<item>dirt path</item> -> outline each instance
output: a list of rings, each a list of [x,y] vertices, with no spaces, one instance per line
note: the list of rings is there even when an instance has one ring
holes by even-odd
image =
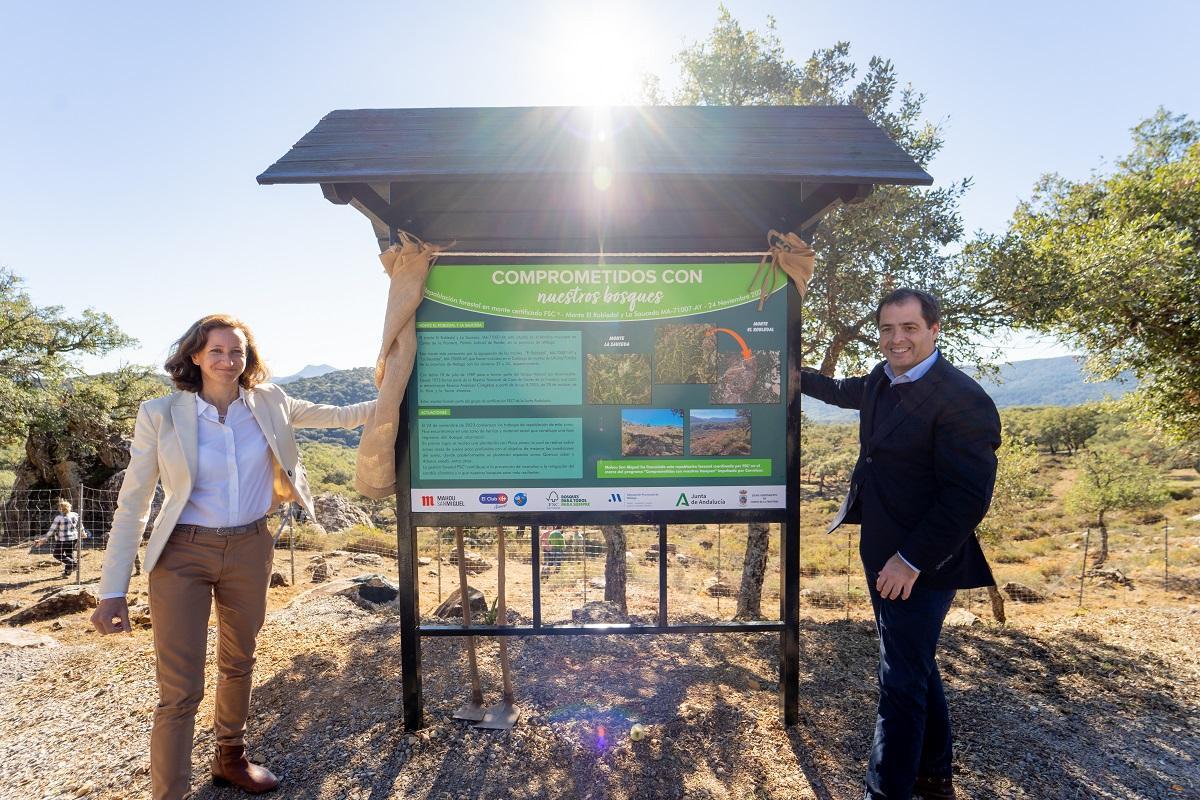
[[[399,638],[394,616],[365,612],[341,598],[323,596],[272,611],[262,635],[250,731],[252,754],[277,768],[287,798],[672,798],[857,798],[873,722],[875,639],[868,623],[819,612],[802,621],[801,725],[785,731],[777,709],[777,636],[545,637],[514,642],[511,648],[523,720],[512,732],[478,732],[448,718],[465,696],[463,642],[436,638],[424,643],[423,675],[428,727],[413,735],[400,726]],[[967,798],[1200,798],[1200,608],[1165,607],[1093,613],[1043,622],[1019,620],[1008,628],[980,626],[947,630],[940,659],[956,723],[960,793]],[[68,643],[54,648],[0,649],[0,785],[6,798],[148,797],[147,746],[154,693],[150,631],[99,641],[81,615],[35,627]],[[500,676],[493,643],[482,644],[481,661],[487,698],[496,699]],[[197,732],[197,785],[212,744],[206,725],[212,705],[206,697]],[[231,799],[242,795],[204,785],[197,797]],[[635,721],[647,726],[647,739],[632,743],[628,732]]]

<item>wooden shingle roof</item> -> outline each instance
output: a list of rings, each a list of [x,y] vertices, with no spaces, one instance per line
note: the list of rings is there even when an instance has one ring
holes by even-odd
[[[706,248],[734,248],[760,241],[768,228],[803,227],[819,204],[822,211],[835,201],[861,199],[877,184],[928,185],[933,179],[857,107],[624,107],[604,111],[570,107],[341,110],[331,112],[258,178],[259,184],[318,183],[331,202],[352,204],[372,219],[379,237],[393,224],[432,240],[455,239],[472,247],[508,249],[586,247],[598,237],[627,246],[657,246],[656,230],[671,239],[689,239]],[[599,198],[594,181],[599,170],[612,182]]]

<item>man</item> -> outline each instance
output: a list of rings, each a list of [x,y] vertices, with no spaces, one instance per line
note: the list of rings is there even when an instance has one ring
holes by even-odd
[[[974,532],[990,504],[996,473],[996,451],[1000,444],[1000,420],[994,404],[977,383],[943,358],[935,347],[940,328],[940,302],[930,294],[913,289],[898,289],[885,297],[875,311],[883,362],[867,376],[836,380],[805,369],[800,391],[830,404],[860,410],[860,451],[846,497],[828,531],[844,523],[861,524],[860,549],[880,638],[879,707],[866,781],[866,798],[946,800],[955,796],[951,778],[952,749],[950,719],[934,654],[941,628],[957,589],[992,585],[994,580]]]

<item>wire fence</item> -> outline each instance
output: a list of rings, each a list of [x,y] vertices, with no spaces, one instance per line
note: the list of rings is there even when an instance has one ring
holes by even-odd
[[[738,613],[749,538],[746,525],[669,525],[666,552],[660,554],[657,526],[622,526],[618,540],[600,526],[541,527],[537,541],[529,525],[505,528],[506,592],[510,616],[531,620],[536,581],[544,624],[602,620],[585,616],[597,601],[604,601],[609,578],[624,580],[627,613],[636,620],[655,621],[658,613],[659,558],[667,560],[668,621],[679,622],[700,617],[731,621]],[[1088,529],[1046,536],[1020,551],[984,546],[1008,608],[1040,604],[1142,603],[1155,594],[1187,599],[1200,593],[1200,531],[1194,523],[1162,521],[1142,528],[1113,527],[1108,534],[1108,560],[1096,564],[1100,536]],[[97,582],[117,498],[116,489],[79,486],[61,490],[25,490],[0,493],[0,604],[10,597],[45,594],[64,585]],[[394,522],[378,518],[336,494],[318,497],[317,520],[308,519],[293,505],[272,516],[269,525],[278,542],[273,586],[302,586],[371,573],[395,581],[397,544]],[[842,536],[803,530],[801,537],[801,605],[816,612],[831,610],[857,617],[870,616],[870,605],[858,552],[857,527]],[[418,573],[421,615],[431,617],[460,587],[454,527],[417,528]],[[495,598],[499,558],[497,528],[463,528],[467,581],[490,608]],[[768,531],[758,616],[778,620],[781,585],[779,525],[770,525]],[[70,502],[81,521],[81,537],[66,549],[44,539],[63,499]],[[986,589],[960,591],[955,604],[981,616],[989,615],[993,600]],[[161,493],[155,500],[146,534],[161,505]]]

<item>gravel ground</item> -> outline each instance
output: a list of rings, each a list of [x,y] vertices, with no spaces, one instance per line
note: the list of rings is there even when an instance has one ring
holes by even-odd
[[[262,635],[250,727],[251,756],[269,764],[283,780],[282,798],[407,798],[858,798],[873,723],[876,643],[868,622],[817,611],[802,622],[801,723],[790,731],[782,727],[778,705],[777,635],[551,637],[514,640],[510,647],[522,720],[511,732],[480,732],[449,717],[467,696],[464,641],[427,638],[422,649],[427,728],[410,734],[400,724],[399,635],[394,615],[366,612],[342,598],[313,595],[271,612]],[[1108,610],[1050,619],[948,629],[941,650],[941,664],[955,720],[959,795],[970,798],[1200,798],[1200,607],[1165,606],[1133,610]],[[33,627],[63,640],[60,647],[0,650],[0,792],[4,798],[148,798],[147,745],[155,695],[150,631],[106,639],[87,633],[85,614]],[[211,701],[205,698],[196,737],[197,798],[244,797],[202,783],[211,746]],[[500,678],[495,643],[480,641],[480,661],[487,700],[497,701]],[[646,739],[630,741],[632,724],[645,725]]]

